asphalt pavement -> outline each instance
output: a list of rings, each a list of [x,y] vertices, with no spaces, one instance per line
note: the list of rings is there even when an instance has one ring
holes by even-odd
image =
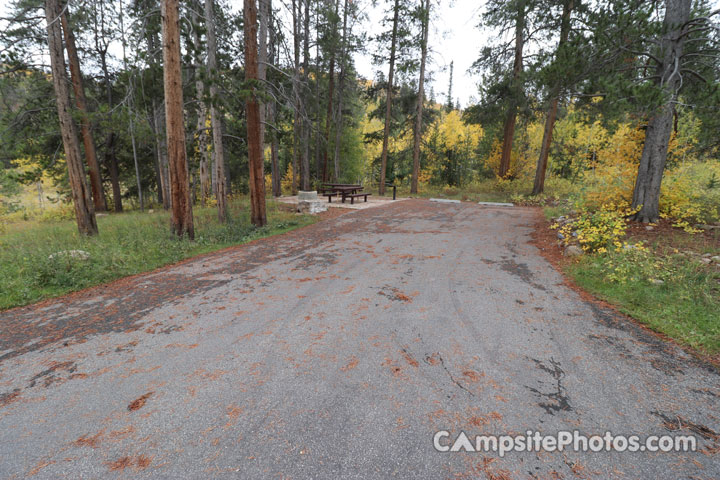
[[[540,254],[529,238],[538,219],[537,210],[411,200],[349,213],[298,230],[29,307],[0,312],[0,478],[77,479],[85,478],[400,479],[470,478],[509,479],[631,478],[635,479],[720,478],[720,377],[717,370],[628,320],[583,299]],[[526,435],[528,431],[549,435],[575,430],[584,435],[691,435],[697,438],[697,452],[526,452],[439,452],[434,446],[435,433],[444,450],[460,435]]]

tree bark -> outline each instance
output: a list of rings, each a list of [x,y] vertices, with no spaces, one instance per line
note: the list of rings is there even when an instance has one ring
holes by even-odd
[[[82,164],[76,128],[72,118],[69,92],[67,86],[68,81],[65,67],[60,16],[63,9],[58,0],[45,0],[45,11],[47,23],[47,35],[53,82],[56,98],[56,102],[66,161],[77,225],[80,233],[86,235],[96,235],[98,232],[93,204],[91,200],[90,191],[86,183],[85,172]]]
[[[389,134],[390,128],[392,109],[392,100],[394,72],[396,53],[397,34],[399,10],[399,0],[395,0],[394,7],[393,25],[391,43],[390,61],[387,87],[386,92],[386,109],[381,160],[381,166],[379,186],[379,194],[384,195],[385,191],[386,171],[387,167]]]
[[[183,107],[183,95],[182,86],[178,0],[162,0],[161,9],[163,38],[164,82],[167,138],[169,162],[169,168],[172,205],[171,226],[173,233],[182,238],[187,235],[190,240],[194,239],[194,228],[189,185],[189,174],[186,153]]]
[[[155,135],[157,156],[159,165],[160,179],[160,183],[158,187],[162,190],[162,203],[165,210],[171,209],[171,202],[169,172],[169,163],[167,153],[167,146],[163,129],[163,109],[157,105],[154,98],[152,102],[153,116],[152,120]]]
[[[329,141],[331,120],[334,114],[333,105],[334,91],[335,71],[336,51],[334,39],[331,43],[331,55],[328,70],[329,79],[328,80],[328,106],[326,116],[324,140],[325,144],[323,150],[323,157],[322,180],[327,181],[328,160],[330,144]],[[333,22],[337,16],[339,7],[339,0],[335,0],[335,6]],[[333,36],[337,26],[334,22],[331,28]]]
[[[340,175],[340,164],[339,166],[340,146],[343,129],[343,119],[342,110],[344,89],[347,60],[347,43],[348,27],[347,23],[348,13],[348,0],[344,0],[342,44],[340,60],[341,64],[338,85],[338,93],[337,108],[335,138],[334,165],[333,179],[337,181]]]
[[[298,168],[300,160],[300,142],[302,133],[301,112],[302,105],[300,95],[300,45],[301,41],[300,34],[300,20],[302,0],[292,0],[293,16],[294,63],[293,87],[294,101],[293,142],[292,175],[292,195],[297,194],[298,186],[297,180],[299,171]]]
[[[139,162],[137,152],[137,145],[133,119],[134,117],[132,108],[134,103],[133,98],[133,89],[130,87],[126,98],[129,124],[129,131],[131,139],[131,144],[136,177],[136,181],[140,210],[144,212],[144,200],[140,172]],[[123,4],[122,0],[119,1],[119,17],[122,51],[123,69],[128,72],[128,67],[126,53],[126,41],[124,25]]]
[[[104,161],[108,169],[113,195],[114,212],[118,213],[123,211],[120,185],[119,180],[119,174],[117,160],[115,152],[115,133],[111,131],[108,135],[105,145],[105,157]]]
[[[196,97],[196,103],[198,106],[196,127],[198,160],[198,172],[200,192],[200,203],[204,206],[210,194],[209,176],[208,169],[208,153],[207,114],[208,116],[205,94],[205,83],[202,77],[202,72],[203,62],[201,56],[201,38],[200,36],[201,18],[196,8],[193,8],[191,15],[194,26],[193,31],[193,41],[195,45],[194,53],[195,57],[193,66],[195,75]],[[199,2],[194,2],[192,7],[200,7],[203,5]]]
[[[302,141],[302,153],[300,179],[302,190],[307,191],[310,189],[310,144],[311,122],[308,114],[307,102],[308,94],[300,97],[305,99],[303,103],[305,115],[303,117],[304,123]],[[303,83],[307,89],[309,82],[309,43],[310,39],[309,35],[310,29],[310,0],[304,0],[305,4],[304,18],[303,61]]]
[[[217,73],[217,50],[215,28],[214,4],[213,0],[205,0],[205,12],[207,43],[208,52],[207,59],[207,68],[210,81],[210,111],[213,140],[213,167],[215,183],[215,192],[218,210],[218,219],[220,223],[225,223],[227,219],[227,181],[225,169],[224,152],[222,133],[222,116],[216,105],[218,100]]]
[[[165,139],[165,133],[163,129],[163,117],[164,103],[162,108],[158,106],[157,99],[153,96],[151,104],[152,111],[151,128],[154,132],[155,144],[159,173],[158,178],[159,199],[162,201],[163,208],[168,211],[171,207],[171,200],[169,180],[169,169],[166,144]],[[148,29],[146,34],[148,49],[147,55],[152,66],[158,66],[160,60],[158,55],[157,40],[156,34]]]
[[[543,192],[549,154],[552,141],[554,126],[557,116],[560,92],[560,81],[558,79],[551,89],[550,98],[550,103],[546,120],[539,158],[537,164],[533,190],[531,195],[537,195]],[[570,19],[574,6],[574,0],[565,0],[563,4],[563,8],[560,37],[556,53],[556,57],[562,54],[562,50],[568,39],[570,30]]]
[[[321,137],[325,130],[321,126],[322,119],[320,114],[321,110],[320,85],[321,72],[320,37],[320,4],[321,0],[315,0],[316,5],[315,18],[315,30],[316,34],[315,41],[316,48],[315,67],[315,177],[316,183],[319,181],[325,181],[322,163],[322,150],[321,145],[322,139]]]
[[[657,66],[656,73],[659,78],[659,86],[664,96],[664,103],[658,107],[651,116],[646,130],[645,141],[641,157],[633,195],[632,208],[639,209],[632,219],[643,222],[656,222],[659,217],[659,201],[663,174],[667,157],[668,147],[673,127],[673,117],[679,90],[682,84],[680,73],[680,65],[684,44],[683,30],[690,18],[691,0],[665,0],[664,33],[660,43],[660,62]]]
[[[525,0],[519,0],[516,22],[514,57],[513,69],[511,86],[512,92],[512,96],[505,122],[503,132],[503,145],[499,173],[499,178],[506,178],[510,172],[511,156],[518,104],[518,98],[520,94],[520,75],[523,69],[523,59],[525,16]]]
[[[268,106],[268,121],[271,126],[271,174],[272,192],[273,196],[278,197],[282,195],[281,182],[281,174],[279,163],[279,141],[276,127],[277,117],[277,101],[273,99]],[[277,37],[272,17],[272,0],[266,0],[268,4],[267,9],[270,16],[269,21],[270,25],[269,30],[269,57],[271,65],[276,65],[278,52],[277,43]]]
[[[263,88],[266,86],[268,51],[268,23],[270,15],[270,0],[259,0],[259,36],[258,41],[259,45],[258,62],[258,78]],[[265,125],[267,114],[267,108],[264,102],[260,102],[260,132],[261,144],[263,147],[263,158],[264,156],[265,134]]]
[[[256,91],[258,79],[257,10],[256,0],[244,0],[245,80],[254,90],[253,94],[246,99],[246,107],[248,148],[250,180],[251,222],[257,226],[264,226],[267,222],[266,218],[263,163],[260,126],[260,114],[259,103],[256,97]]]
[[[62,26],[69,63],[71,80],[75,97],[75,104],[80,114],[81,120],[80,125],[89,177],[94,207],[96,212],[103,212],[107,210],[107,206],[94,141],[91,130],[91,126],[87,108],[87,104],[79,61],[75,42],[75,38],[67,18],[67,8],[61,15]]]
[[[411,185],[411,194],[418,194],[418,182],[420,167],[420,144],[422,133],[422,119],[424,99],[424,89],[425,71],[429,30],[430,0],[424,0],[421,4],[423,18],[422,19],[421,59],[419,79],[419,83],[413,145],[413,167]]]

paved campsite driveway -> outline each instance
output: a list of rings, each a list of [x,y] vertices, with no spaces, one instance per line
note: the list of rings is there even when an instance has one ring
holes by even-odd
[[[493,478],[720,478],[718,451],[720,377],[717,372],[629,323],[582,301],[528,242],[536,214],[528,209],[488,208],[470,204],[438,204],[417,200],[355,212],[297,231],[36,306],[0,313],[0,478],[287,478]],[[501,459],[489,453],[436,453],[432,441],[434,431],[521,434],[530,428],[547,433],[577,429],[586,434],[697,434],[702,453],[511,453]]]

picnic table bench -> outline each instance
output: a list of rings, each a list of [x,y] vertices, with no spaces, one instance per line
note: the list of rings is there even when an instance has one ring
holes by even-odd
[[[346,198],[350,198],[351,202],[351,205],[354,204],[354,199],[357,198],[364,197],[364,201],[367,203],[368,196],[372,195],[371,194],[366,192],[359,192],[355,193],[351,193],[343,194],[342,199],[342,203],[344,203]]]

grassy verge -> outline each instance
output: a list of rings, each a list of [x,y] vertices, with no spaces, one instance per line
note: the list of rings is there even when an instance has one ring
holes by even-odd
[[[576,193],[580,188],[580,184],[575,184],[568,180],[551,177],[546,183],[545,193],[538,196],[529,196],[533,186],[533,178],[526,178],[513,181],[500,181],[496,179],[488,179],[476,180],[460,187],[454,186],[444,186],[424,184],[420,186],[418,194],[410,194],[410,186],[406,184],[398,185],[397,190],[397,197],[440,198],[474,202],[508,202],[523,205],[538,205],[555,204],[561,199],[565,200],[569,196]],[[371,191],[373,195],[377,195],[378,185],[367,185],[366,190]],[[385,197],[392,197],[392,187],[386,187]]]
[[[652,328],[698,350],[704,354],[713,355],[720,353],[720,268],[702,263],[697,257],[679,253],[665,254],[652,249],[647,252],[631,250],[622,250],[584,256],[574,263],[567,266],[567,271],[582,288],[615,305],[622,311]]]
[[[9,224],[0,236],[0,310],[27,304],[110,281],[122,277],[147,271],[197,255],[280,233],[312,223],[317,219],[281,210],[275,203],[268,202],[268,226],[258,229],[250,224],[247,201],[238,201],[231,205],[229,222],[223,226],[217,222],[215,208],[198,208],[194,210],[196,238],[193,242],[175,239],[169,232],[169,213],[161,210],[150,213],[133,212],[98,217],[100,236],[89,238],[79,236],[74,221],[39,222],[28,221]],[[50,257],[53,253],[69,250],[81,250],[89,253],[89,260],[72,259],[69,255]]]

